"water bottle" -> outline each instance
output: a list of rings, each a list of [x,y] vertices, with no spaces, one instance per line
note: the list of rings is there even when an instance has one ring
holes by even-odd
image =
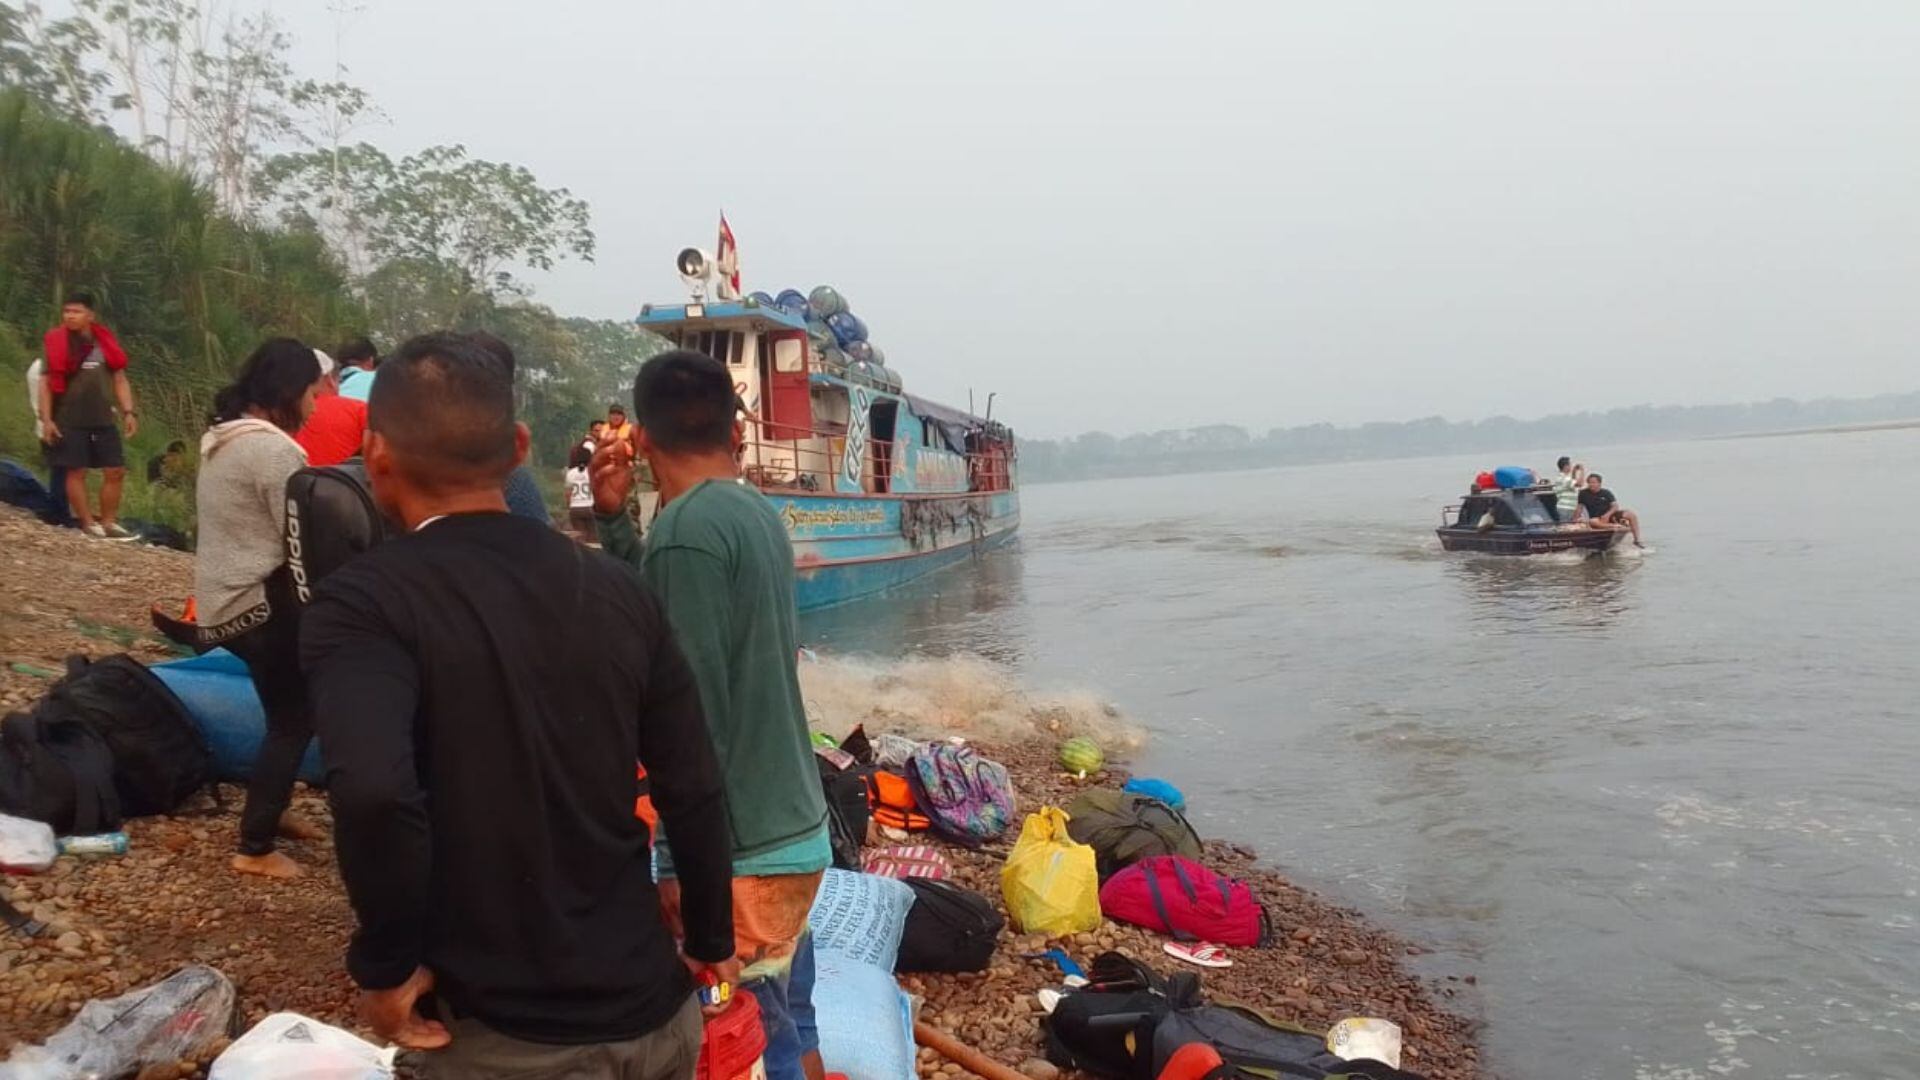
[[[128,836],[123,832],[115,832],[86,836],[62,837],[58,842],[60,853],[79,856],[97,856],[120,855],[127,852],[129,845]]]

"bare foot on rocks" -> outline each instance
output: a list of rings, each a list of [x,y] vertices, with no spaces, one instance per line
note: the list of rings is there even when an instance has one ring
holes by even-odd
[[[255,856],[240,854],[234,856],[230,865],[236,872],[280,879],[292,879],[302,875],[303,869],[284,853],[276,851],[263,855]]]
[[[279,821],[277,830],[280,837],[293,840],[312,841],[325,839],[326,831],[319,826],[291,812],[287,812],[282,815]]]

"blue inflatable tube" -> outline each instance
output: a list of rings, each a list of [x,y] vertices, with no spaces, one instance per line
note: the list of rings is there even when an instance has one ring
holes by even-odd
[[[150,670],[180,698],[199,727],[212,752],[216,777],[222,780],[245,781],[265,736],[265,714],[244,662],[222,648],[194,658],[153,665]],[[299,779],[315,785],[321,784],[325,776],[316,744],[310,744],[300,766]]]

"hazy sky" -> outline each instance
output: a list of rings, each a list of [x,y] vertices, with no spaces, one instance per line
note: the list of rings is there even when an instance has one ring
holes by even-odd
[[[600,257],[536,278],[540,297],[563,312],[620,318],[683,294],[670,260],[687,243],[710,247],[722,206],[739,236],[748,288],[838,285],[912,390],[954,403],[997,390],[996,414],[1032,436],[1237,422],[1255,430],[1307,422],[1539,414],[1572,408],[1911,391],[1920,380],[1920,3],[1588,3],[1132,2],[809,3],[366,0],[345,25],[342,59],[393,117],[366,137],[395,151],[460,141],[478,155],[519,162],[592,203]],[[336,19],[319,0],[278,0],[312,74],[331,66]]]

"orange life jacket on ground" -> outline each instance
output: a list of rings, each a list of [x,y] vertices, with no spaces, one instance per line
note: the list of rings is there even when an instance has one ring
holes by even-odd
[[[931,827],[931,820],[920,812],[905,777],[898,774],[875,770],[865,777],[868,793],[868,801],[873,821],[881,826],[909,832],[925,831]]]

